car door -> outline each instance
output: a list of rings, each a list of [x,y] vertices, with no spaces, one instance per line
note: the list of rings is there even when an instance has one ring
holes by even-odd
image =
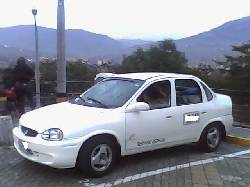
[[[146,150],[155,149],[156,147],[160,147],[171,141],[172,134],[177,130],[177,125],[175,119],[173,118],[174,112],[171,108],[171,84],[169,80],[165,80],[163,81],[159,81],[152,83],[143,90],[135,100],[134,102],[144,102],[150,105],[150,110],[146,111],[134,112],[130,113],[126,113],[126,150],[136,149],[140,148]]]
[[[175,85],[175,100],[172,108],[176,111],[175,115],[177,120],[176,123],[181,124],[180,126],[179,133],[175,134],[177,139],[183,142],[191,142],[196,141],[199,136],[204,124],[208,108],[207,107],[205,100],[204,92],[201,88],[199,83],[194,79],[175,79],[174,83]]]

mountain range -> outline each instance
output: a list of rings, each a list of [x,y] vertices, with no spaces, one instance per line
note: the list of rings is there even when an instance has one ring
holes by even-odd
[[[244,17],[244,18],[232,21],[227,22],[220,26],[209,31],[201,33],[197,35],[181,39],[176,41],[177,49],[181,51],[185,52],[187,58],[189,62],[193,64],[204,63],[209,63],[215,60],[224,60],[224,56],[225,54],[229,55],[233,55],[232,49],[232,45],[237,45],[248,42],[250,41],[250,17]]]
[[[202,33],[189,37],[177,40],[175,40],[178,50],[184,52],[190,64],[206,63],[210,63],[214,60],[223,60],[225,54],[232,54],[231,47],[233,45],[237,45],[250,40],[250,17],[246,17],[241,19],[228,22],[218,27]],[[66,53],[67,57],[75,57],[92,58],[96,59],[101,58],[111,58],[120,63],[123,55],[128,55],[139,47],[146,48],[156,43],[151,41],[122,39],[118,40],[114,39],[106,35],[92,33],[87,31],[75,29],[66,30]],[[19,56],[25,56],[31,59],[34,55],[34,26],[30,25],[17,26],[4,28],[0,28],[0,62],[6,61],[12,61]],[[56,56],[56,30],[54,29],[42,27],[38,27],[39,37],[39,51],[41,56]]]
[[[120,54],[124,50],[128,47],[122,43],[107,36],[93,33],[82,30],[71,30],[66,30],[66,55],[69,57],[90,57],[112,55]],[[34,37],[34,26],[28,25],[23,25],[21,26],[17,26],[5,28],[0,28],[0,44],[7,46],[30,51],[34,50],[34,46],[35,42]],[[39,50],[42,55],[48,55],[55,56],[57,43],[56,42],[56,30],[54,29],[42,27],[38,27],[39,37]]]

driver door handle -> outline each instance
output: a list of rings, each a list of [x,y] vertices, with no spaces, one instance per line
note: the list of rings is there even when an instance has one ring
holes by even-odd
[[[173,117],[174,116],[166,116],[167,119],[169,119]]]

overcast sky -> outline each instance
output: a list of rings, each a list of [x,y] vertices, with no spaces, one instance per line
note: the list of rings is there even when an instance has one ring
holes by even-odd
[[[106,34],[115,38],[133,38],[157,40],[165,38],[179,38],[194,35],[214,28],[230,20],[238,19],[250,15],[250,0],[65,0],[66,22],[66,28],[83,29],[92,32]],[[33,18],[31,12],[31,8],[38,8],[38,13],[37,17],[39,25],[52,28],[56,28],[56,18],[57,0],[0,0],[0,27],[29,24],[33,24]]]

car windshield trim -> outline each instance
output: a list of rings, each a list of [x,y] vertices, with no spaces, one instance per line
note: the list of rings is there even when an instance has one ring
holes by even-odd
[[[133,82],[142,82],[140,81],[145,82],[145,80],[140,79],[136,79],[121,77],[107,77],[105,78],[99,82],[96,84],[98,84],[105,81],[112,80],[119,80]]]
[[[122,107],[136,92],[145,82],[144,80],[137,79],[123,78],[115,77],[111,77],[103,80],[94,85],[82,94],[80,96],[81,99],[83,99],[81,103],[83,105],[90,105],[94,107],[101,108],[115,108]]]

